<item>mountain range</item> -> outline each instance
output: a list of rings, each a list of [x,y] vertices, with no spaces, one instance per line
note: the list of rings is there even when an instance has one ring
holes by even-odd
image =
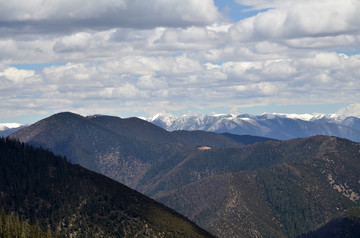
[[[247,114],[234,115],[232,114],[215,114],[211,115],[191,114],[180,116],[179,117],[169,114],[158,114],[147,120],[169,131],[184,130],[200,130],[224,133],[224,132],[241,135],[250,135],[266,137],[282,140],[297,138],[302,138],[317,135],[323,135],[334,136],[349,139],[355,141],[360,142],[360,118],[354,117],[350,117],[334,114],[284,114],[275,113],[271,114],[264,114],[256,116]]]
[[[25,127],[27,126],[22,124],[16,123],[0,123],[0,137],[5,137]]]
[[[360,143],[360,118],[352,116],[348,116],[337,114],[289,114],[275,113],[258,115],[242,114],[237,115],[231,114],[216,114],[206,115],[190,113],[180,116],[175,116],[171,114],[157,114],[150,118],[139,118],[150,122],[166,130],[171,131],[183,130],[192,131],[197,130],[221,133],[228,133],[238,135],[248,135],[271,138],[281,140],[307,137],[317,135],[324,135],[340,137],[355,141]],[[19,123],[0,123],[0,136],[7,136],[27,126]]]
[[[308,233],[325,224],[349,209],[360,205],[360,144],[336,137],[324,136],[316,136],[282,141],[272,140],[263,137],[243,136],[225,133],[221,134],[203,131],[167,131],[147,121],[136,118],[123,119],[116,117],[100,115],[85,117],[71,113],[59,113],[20,130],[10,136],[23,142],[49,149],[75,163],[119,181],[159,201],[182,214],[217,236],[222,237],[295,237]]]
[[[130,118],[124,119],[117,117],[96,115],[96,116],[83,117],[76,114],[66,112],[57,114],[36,123],[14,133],[10,137],[24,142],[50,149],[54,153],[66,156],[72,163],[81,165],[89,169],[106,175],[133,188],[136,188],[144,175],[165,161],[171,161],[172,157],[182,154],[190,147],[204,146],[219,147],[242,145],[259,141],[265,141],[270,139],[259,137],[237,136],[200,131],[182,132],[169,132],[146,121],[136,118]]]

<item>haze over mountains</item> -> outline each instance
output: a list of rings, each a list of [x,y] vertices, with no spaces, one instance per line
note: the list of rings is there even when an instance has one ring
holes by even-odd
[[[256,116],[247,114],[234,115],[232,114],[215,114],[211,115],[191,114],[178,117],[170,114],[158,114],[147,120],[169,131],[182,130],[201,130],[217,132],[221,133],[225,132],[242,135],[251,135],[267,137],[281,140],[307,137],[317,135],[322,135],[335,136],[349,139],[355,141],[360,142],[360,118],[350,116],[346,116],[334,114],[284,114],[275,113],[271,114],[265,114]]]
[[[36,123],[11,135],[21,141],[46,148],[65,156],[74,163],[106,175],[158,200],[189,218],[215,235],[222,237],[259,237],[263,236],[282,237],[295,237],[309,232],[340,214],[344,211],[360,204],[360,144],[335,137],[321,136],[283,141],[276,141],[261,137],[245,136],[198,131],[179,131],[169,132],[149,122],[136,118],[120,119],[122,118],[101,115],[85,117],[71,113],[59,113]]]
[[[0,123],[0,137],[3,136],[5,136],[4,137],[9,135],[24,127],[26,127],[25,125],[17,123]]]

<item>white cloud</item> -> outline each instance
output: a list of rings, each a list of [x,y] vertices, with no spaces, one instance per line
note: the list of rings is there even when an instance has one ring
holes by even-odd
[[[143,92],[135,87],[136,86],[129,83],[127,83],[125,84],[120,86],[112,89],[112,96],[113,98],[117,98],[124,99],[122,98],[129,99],[139,99],[145,97],[144,92]]]
[[[231,29],[231,35],[234,40],[247,41],[270,39],[289,39],[311,37],[327,37],[347,34],[360,33],[360,17],[358,13],[360,9],[360,2],[356,0],[348,0],[342,1],[330,0],[314,1],[306,0],[304,1],[270,1],[266,3],[265,1],[255,1],[251,3],[247,1],[237,1],[260,8],[272,8],[255,16],[239,22]]]
[[[10,1],[2,1],[0,3],[0,14],[1,30],[8,33],[19,34],[58,32],[68,32],[87,29],[95,29],[120,27],[143,28],[151,28],[159,26],[184,27],[194,25],[204,25],[214,22],[221,17],[212,0],[186,0],[182,1],[172,0],[135,1],[131,0],[105,0],[101,1],[91,0],[56,0],[50,1],[36,0],[31,2],[22,0]]]
[[[315,37],[308,37],[300,38],[285,40],[285,44],[291,47],[296,48],[320,49],[333,49],[335,48],[350,49],[357,45],[359,41],[357,40],[355,36],[346,34],[344,35],[333,36]]]
[[[34,108],[47,107],[52,110],[58,110],[68,107],[74,109],[85,107],[97,108],[97,105],[103,105],[113,112],[118,108],[125,108],[130,104],[139,110],[150,114],[164,110],[163,105],[168,110],[197,106],[206,108],[214,105],[235,107],[240,101],[244,104],[255,104],[259,102],[305,103],[342,102],[355,99],[360,96],[358,92],[354,92],[359,86],[357,77],[360,66],[360,58],[356,56],[349,57],[342,54],[330,53],[320,53],[307,58],[240,62],[225,62],[221,64],[201,63],[186,56],[168,57],[125,57],[117,59],[106,60],[102,62],[72,63],[62,66],[56,66],[48,67],[41,71],[19,70],[10,67],[1,72],[0,80],[7,79],[6,90],[22,95],[22,98],[15,98],[8,95],[6,107],[12,107],[22,111],[29,107]],[[55,97],[59,103],[55,105],[50,105]],[[21,89],[18,84],[31,86]]]
[[[31,85],[35,83],[41,83],[42,81],[38,75],[35,75],[35,72],[32,70],[20,70],[16,68],[12,67],[8,67],[10,68],[6,68],[3,72],[0,72],[0,78],[3,78],[3,80],[8,82],[8,83],[4,83],[2,84],[3,88],[7,84],[10,86],[13,85],[17,87],[26,87],[27,85]]]
[[[54,48],[53,48],[55,52],[63,53],[77,51],[82,51],[86,50],[89,46],[89,42],[91,39],[91,35],[88,33],[84,32],[80,32],[73,35],[65,37],[54,44]]]
[[[102,72],[106,74],[114,73],[119,74],[132,74],[137,75],[146,74],[146,75],[155,73],[160,72],[163,74],[187,74],[195,72],[202,70],[202,66],[196,61],[189,58],[185,56],[171,57],[147,57],[138,56],[134,57],[125,57],[118,59],[108,61],[103,64],[99,66]]]
[[[351,104],[346,107],[341,109],[336,112],[338,114],[349,116],[351,116],[360,117],[360,103],[353,103],[355,104]]]
[[[138,80],[137,85],[139,88],[146,89],[154,90],[157,89],[163,89],[168,88],[168,85],[165,78],[160,78],[156,77],[153,75],[142,75]]]
[[[20,1],[17,0],[13,1],[1,1],[2,8],[0,12],[2,20],[17,21],[23,21],[30,20],[34,21],[39,20],[59,19],[67,17],[78,19],[84,19],[92,17],[94,14],[99,15],[111,11],[111,9],[120,10],[125,10],[127,6],[125,1],[121,0],[116,1],[114,0],[95,1],[81,0],[72,1],[66,0],[58,1],[60,0],[46,1],[39,0],[27,1]]]
[[[246,105],[263,105],[269,103],[289,104],[330,103],[342,103],[355,102],[360,97],[358,77],[360,73],[360,54],[356,52],[360,43],[359,1],[347,0],[341,2],[332,0],[323,1],[247,0],[237,0],[241,4],[249,5],[256,9],[265,9],[254,16],[235,23],[230,23],[220,16],[212,0],[167,1],[163,0],[147,1],[78,1],[38,1],[32,2],[18,1],[1,2],[0,17],[0,102],[0,110],[7,113],[13,110],[14,114],[70,110],[85,114],[98,113],[116,114],[120,111],[135,112],[152,114],[161,111],[171,111],[212,107],[235,108]],[[61,66],[53,66],[35,70],[17,69],[15,64],[51,63],[61,61]],[[340,52],[354,51],[352,57]]]

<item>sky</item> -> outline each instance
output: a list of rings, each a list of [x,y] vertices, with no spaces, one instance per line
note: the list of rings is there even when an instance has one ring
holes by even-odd
[[[137,116],[149,117],[164,112],[179,115],[190,111],[203,114],[218,113],[241,113],[260,114],[265,112],[290,113],[338,113],[360,116],[360,0],[171,0],[31,0],[0,0],[0,122],[15,122],[29,124],[58,112],[69,111],[83,115],[102,114],[124,117]]]

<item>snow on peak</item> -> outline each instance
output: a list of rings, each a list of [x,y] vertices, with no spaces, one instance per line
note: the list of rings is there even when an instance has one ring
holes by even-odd
[[[264,116],[266,116],[267,119],[276,119],[274,118],[279,117],[291,119],[297,120],[295,119],[306,121],[313,121],[317,120],[324,119],[330,120],[334,122],[339,122],[346,118],[345,116],[338,114],[322,114],[318,113],[308,114],[304,114],[284,113],[271,113],[269,114],[265,113],[261,115]]]
[[[337,114],[297,114],[275,113],[266,113],[259,115],[240,114],[236,115],[230,114],[218,114],[214,113],[206,115],[202,114],[187,113],[181,116],[165,114],[158,114],[153,117],[149,121],[169,131],[182,130],[200,130],[220,132],[226,132],[244,135],[244,134],[268,137],[278,139],[288,139],[321,134],[322,135],[331,135],[349,139],[355,141],[360,141],[359,124],[360,126],[360,118],[351,118]],[[285,120],[294,120],[294,123],[285,123]],[[331,123],[331,127],[329,127],[328,123]],[[352,129],[354,131],[349,133]]]
[[[157,121],[161,121],[167,126],[168,126],[172,125],[173,121],[178,117],[176,117],[173,115],[169,113],[160,113],[156,114],[149,119],[147,120],[151,122]]]
[[[212,111],[211,116],[218,117],[226,116],[228,114],[220,114],[213,112]]]
[[[161,113],[157,113],[159,114],[156,114],[150,118],[150,121],[155,121],[157,119],[161,118],[163,115]]]
[[[25,125],[22,124],[16,123],[15,123],[0,123],[0,131],[10,130],[11,129],[18,128]]]
[[[15,123],[0,123],[0,128],[10,129],[17,128],[23,126],[23,124]]]
[[[340,122],[346,118],[346,116],[338,114],[322,114],[318,113],[308,114],[283,113],[264,113],[258,116],[247,114],[237,114],[239,115],[231,114],[225,114],[221,113],[219,114],[214,112],[208,115],[201,114],[189,112],[180,116],[176,116],[172,114],[164,113],[159,113],[148,119],[149,121],[162,120],[169,121],[173,121],[179,119],[184,120],[194,118],[202,119],[211,117],[219,119],[224,118],[232,120],[237,118],[242,119],[248,118],[249,119],[255,119],[260,117],[268,119],[285,118],[292,119],[296,120],[297,119],[305,121],[313,121],[323,119]]]
[[[274,115],[287,118],[292,119],[298,119],[306,121],[309,121],[313,119],[314,117],[314,115],[310,114],[294,114],[278,113],[273,113],[273,115]]]
[[[156,114],[147,120],[153,121],[158,119],[171,118],[175,117],[173,114],[169,113],[158,113]]]

